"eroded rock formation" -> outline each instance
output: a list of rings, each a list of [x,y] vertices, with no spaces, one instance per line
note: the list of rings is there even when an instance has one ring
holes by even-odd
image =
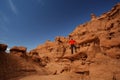
[[[120,66],[120,65],[118,62],[120,59],[120,17],[120,3],[119,3],[111,9],[109,12],[105,13],[100,16],[96,16],[93,14],[91,14],[91,20],[88,22],[77,26],[74,31],[70,33],[68,37],[64,37],[60,36],[56,37],[54,41],[46,41],[46,43],[38,46],[38,47],[33,50],[38,53],[40,57],[44,57],[45,56],[49,58],[50,60],[50,62],[45,66],[51,73],[52,74],[60,74],[64,72],[72,72],[80,74],[82,76],[87,75],[85,76],[89,76],[85,78],[88,79],[92,78],[92,80],[99,80],[104,79],[102,80],[107,80],[120,79],[118,76],[119,74],[120,76],[120,70],[118,66]],[[71,55],[70,49],[69,43],[68,45],[69,36],[76,40],[77,42],[77,53]],[[87,55],[87,58],[85,57],[81,54],[79,53],[83,53]],[[54,64],[54,68],[52,67]],[[113,68],[109,67],[112,66]]]
[[[7,48],[7,45],[5,44],[0,44],[0,52],[5,52]]]
[[[62,74],[66,76],[68,76],[64,79],[61,77],[62,80],[68,80],[66,79],[73,80],[79,80],[77,79],[86,80],[120,80],[120,39],[120,3],[116,4],[111,10],[106,13],[105,13],[100,16],[95,16],[92,12],[91,16],[91,20],[88,22],[77,26],[74,31],[70,33],[68,37],[58,36],[56,37],[54,41],[47,40],[45,43],[38,46],[35,49],[31,50],[28,54],[26,51],[27,47],[14,47],[10,49],[10,54],[4,54],[6,55],[0,54],[0,55],[5,56],[0,58],[2,62],[0,63],[3,67],[7,64],[9,67],[12,60],[14,65],[15,70],[10,68],[5,67],[3,71],[1,65],[0,72],[4,74],[0,74],[1,79],[8,79],[3,77],[2,76],[9,73],[5,70],[9,70],[8,69],[15,71],[33,71],[37,72],[41,75],[43,73],[48,76],[49,75],[60,75]],[[77,53],[71,54],[70,47],[68,43],[70,37],[71,37],[76,40],[77,44],[76,45],[77,49]],[[7,46],[5,45],[0,45],[0,51],[5,51]],[[52,78],[51,78],[53,80],[57,80]],[[16,61],[17,63],[13,62]],[[20,56],[15,56],[18,55]],[[4,62],[7,61],[9,62]]]
[[[10,53],[16,55],[23,57],[27,56],[26,55],[26,52],[27,48],[23,46],[15,46],[10,49]]]

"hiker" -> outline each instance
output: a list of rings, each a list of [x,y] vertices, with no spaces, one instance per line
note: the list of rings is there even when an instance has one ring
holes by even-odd
[[[71,52],[72,55],[75,49],[75,52],[77,52],[76,49],[76,45],[75,47],[76,41],[72,39],[69,40],[69,41]]]

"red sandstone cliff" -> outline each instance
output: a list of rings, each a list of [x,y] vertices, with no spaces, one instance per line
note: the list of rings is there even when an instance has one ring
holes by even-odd
[[[91,19],[90,21],[83,24],[78,25],[75,29],[74,31],[69,34],[71,37],[77,41],[77,48],[78,52],[85,51],[87,54],[92,53],[90,54],[100,52],[107,55],[108,56],[115,58],[119,56],[120,54],[120,22],[120,6],[119,2],[118,4],[111,9],[111,10],[106,13],[105,13],[98,17],[93,14],[91,14]],[[70,51],[68,42],[69,38],[67,37],[57,36],[53,42],[49,41],[46,41],[44,44],[37,46],[38,47],[33,50],[37,52],[38,52],[40,56],[47,55],[47,56],[49,55],[53,57],[53,56],[57,57],[56,56],[70,55]]]
[[[107,80],[120,79],[119,74],[120,76],[120,68],[119,70],[120,62],[119,64],[120,56],[120,3],[116,4],[111,10],[106,13],[105,13],[98,17],[93,14],[91,14],[91,20],[83,24],[78,25],[73,32],[72,32],[68,35],[70,36],[77,41],[77,53],[71,55],[70,48],[69,50],[70,47],[68,43],[69,37],[64,37],[60,36],[56,37],[54,41],[53,42],[49,41],[47,41],[43,44],[38,46],[33,50],[31,51],[31,55],[33,51],[37,53],[41,58],[46,57],[48,57],[50,62],[45,64],[47,65],[45,67],[52,72],[56,74],[60,74],[62,71],[69,72],[73,72],[78,73],[82,75],[83,74],[87,75],[93,79],[91,80]],[[85,55],[81,55],[81,53],[83,54]],[[87,57],[84,56],[87,55]],[[73,61],[73,63],[70,62]],[[54,69],[53,67],[54,65]],[[89,73],[90,71],[90,75]]]

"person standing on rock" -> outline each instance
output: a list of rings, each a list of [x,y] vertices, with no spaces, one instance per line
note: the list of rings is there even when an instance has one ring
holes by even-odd
[[[76,41],[71,38],[69,41],[71,52],[72,55],[75,49],[75,52],[77,52],[75,44],[76,44]]]

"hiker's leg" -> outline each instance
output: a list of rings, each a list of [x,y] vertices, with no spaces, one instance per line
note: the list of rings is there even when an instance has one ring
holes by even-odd
[[[71,45],[71,54],[73,54],[73,45]]]
[[[77,53],[77,48],[74,44],[75,53]]]

